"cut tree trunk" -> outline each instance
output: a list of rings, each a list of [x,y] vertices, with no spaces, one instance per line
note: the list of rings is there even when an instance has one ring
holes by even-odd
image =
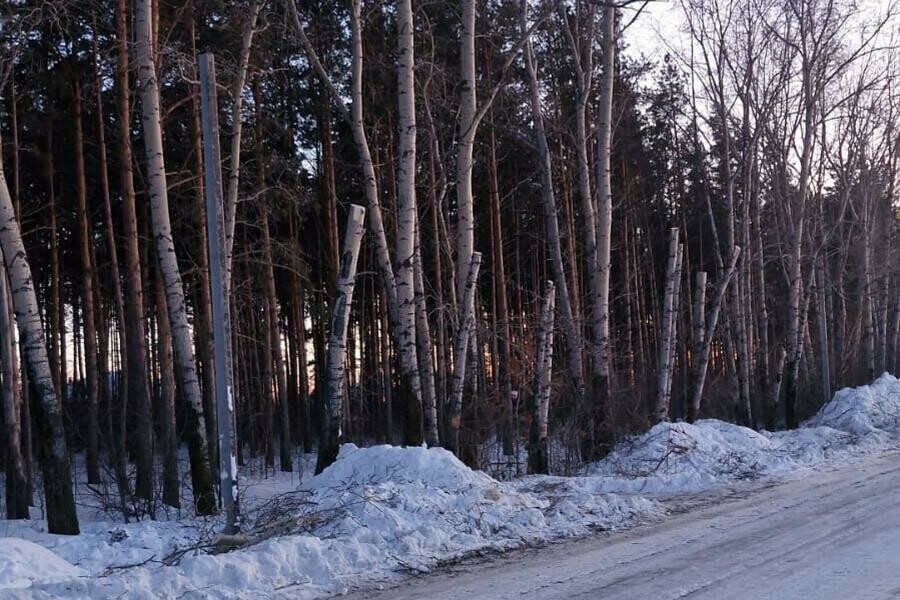
[[[340,269],[336,289],[336,296],[332,305],[332,313],[330,335],[328,343],[326,369],[326,397],[316,470],[317,474],[333,463],[337,456],[342,438],[343,407],[346,381],[345,359],[350,312],[355,284],[356,269],[360,246],[364,231],[365,208],[358,205],[351,205],[346,226]]]
[[[711,307],[708,312],[705,328],[705,335],[693,368],[690,397],[688,407],[688,421],[693,423],[698,417],[709,362],[710,352],[720,310],[730,281],[734,275],[741,249],[735,245],[729,266],[723,273],[717,284]]]
[[[670,241],[666,271],[665,288],[665,293],[663,301],[663,311],[660,332],[660,343],[657,379],[657,397],[654,412],[654,422],[668,420],[669,408],[669,381],[672,369],[673,325],[677,317],[676,294],[677,278],[681,256],[679,241],[679,228],[671,228],[670,233]]]

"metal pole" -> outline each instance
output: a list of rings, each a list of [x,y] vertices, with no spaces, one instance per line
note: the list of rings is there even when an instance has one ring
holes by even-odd
[[[233,450],[234,412],[229,358],[231,353],[230,321],[228,300],[224,294],[224,258],[225,238],[224,233],[223,196],[214,56],[205,52],[198,59],[199,66],[205,190],[213,331],[215,391],[217,410],[221,500],[226,513],[227,520],[225,533],[234,535],[239,529],[239,520],[237,478],[237,464]]]

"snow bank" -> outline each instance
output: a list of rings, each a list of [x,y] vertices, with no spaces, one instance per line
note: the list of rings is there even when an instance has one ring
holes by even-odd
[[[281,589],[293,598],[311,598],[344,591],[350,585],[387,579],[401,571],[426,572],[437,564],[476,553],[507,550],[528,544],[605,529],[617,528],[664,514],[660,504],[640,497],[608,495],[589,483],[550,477],[537,477],[514,483],[501,483],[480,472],[473,471],[444,449],[376,447],[362,449],[348,443],[342,447],[337,461],[300,490],[304,499],[301,510],[311,521],[309,532],[274,538],[252,547],[220,555],[191,553],[176,566],[164,567],[157,562],[173,544],[139,538],[143,527],[161,525],[141,523],[125,527],[126,536],[116,536],[118,548],[108,550],[105,531],[67,539],[53,548],[65,557],[80,557],[91,578],[33,583],[27,597],[107,597],[125,594],[129,597],[175,597],[191,591],[191,597],[259,598]],[[96,552],[121,553],[136,562],[151,559],[146,565],[110,573],[96,557]],[[170,538],[185,542],[185,530],[170,530]],[[50,548],[53,540],[42,540]]]
[[[869,386],[843,390],[799,430],[767,433],[709,419],[693,423],[660,423],[644,434],[620,445],[605,459],[588,467],[586,477],[531,476],[505,483],[471,470],[444,449],[342,446],[337,462],[313,479],[266,478],[246,487],[245,504],[251,522],[275,514],[300,518],[307,528],[226,554],[212,555],[192,547],[209,540],[220,525],[216,520],[192,519],[124,524],[101,520],[83,521],[81,537],[52,536],[39,530],[41,521],[1,523],[0,536],[0,598],[123,597],[260,598],[279,593],[292,598],[316,598],[395,577],[400,572],[426,572],[437,564],[476,553],[504,550],[538,542],[626,526],[664,514],[664,505],[645,496],[702,490],[740,480],[800,469],[831,459],[897,447],[900,434],[900,381],[886,374]],[[179,548],[185,550],[182,560],[174,566],[163,566],[163,559]]]
[[[13,538],[4,538],[0,543],[0,596],[11,593],[10,588],[26,588],[35,581],[50,581],[80,577],[86,573],[38,544],[21,539]]]
[[[701,420],[694,423],[659,423],[646,433],[619,445],[609,456],[587,468],[587,475],[599,479],[598,489],[617,492],[672,493],[701,490],[735,481],[786,472],[814,465],[833,458],[879,451],[896,446],[900,415],[900,380],[885,373],[871,385],[843,389],[800,429],[776,432],[757,432],[744,427],[716,420]]]
[[[817,415],[807,422],[805,426],[826,426],[860,436],[876,433],[897,433],[900,426],[900,379],[885,373],[870,385],[853,388],[846,388],[837,392],[832,400],[820,409]]]

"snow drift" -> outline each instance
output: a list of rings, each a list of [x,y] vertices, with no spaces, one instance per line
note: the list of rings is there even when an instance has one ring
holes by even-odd
[[[691,424],[683,422],[657,424],[646,433],[619,445],[609,456],[587,468],[587,475],[600,478],[599,489],[618,492],[671,493],[700,490],[725,483],[781,473],[811,466],[833,458],[883,450],[897,445],[896,431],[900,425],[900,380],[886,373],[870,385],[843,389],[800,429],[776,432],[757,432],[748,428],[716,420],[701,420]]]
[[[16,538],[3,538],[0,542],[0,592],[5,588],[25,588],[29,586],[35,581],[45,581],[63,580],[84,575],[84,571],[76,567],[44,547],[32,542]]]
[[[216,555],[191,553],[176,566],[166,567],[158,563],[167,551],[155,539],[148,543],[141,535],[148,522],[125,526],[116,538],[117,548],[110,548],[107,530],[71,538],[53,548],[62,556],[80,566],[88,577],[73,576],[63,582],[37,580],[23,597],[107,597],[125,594],[129,597],[175,597],[191,591],[191,597],[256,598],[271,594],[272,590],[288,590],[291,598],[309,598],[343,591],[348,585],[383,580],[400,571],[425,572],[437,564],[476,553],[505,550],[552,539],[627,526],[639,520],[663,515],[660,504],[641,497],[609,495],[586,486],[572,485],[559,478],[533,478],[528,485],[502,483],[468,468],[447,450],[382,446],[362,449],[348,443],[342,447],[337,461],[297,493],[303,495],[299,510],[308,517],[309,530],[300,534],[280,536],[242,550]],[[108,569],[110,556],[118,554],[150,563],[110,574]],[[176,543],[190,543],[183,530],[170,532]],[[0,595],[16,594],[0,585]]]
[[[862,437],[872,434],[896,434],[900,425],[900,380],[886,372],[870,385],[853,388],[846,388],[837,392],[832,400],[820,409],[818,413],[804,425],[807,427],[826,426]]]

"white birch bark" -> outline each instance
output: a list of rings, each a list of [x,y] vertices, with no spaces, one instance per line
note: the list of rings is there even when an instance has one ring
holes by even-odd
[[[380,203],[375,170],[364,125],[362,83],[363,54],[361,24],[361,0],[351,0],[351,40],[352,50],[350,108],[344,101],[318,57],[302,26],[294,0],[289,0],[289,7],[296,32],[314,70],[322,81],[340,112],[350,126],[360,159],[364,193],[367,203],[368,225],[374,239],[376,263],[383,279],[392,329],[399,354],[404,384],[407,388],[404,399],[407,418],[407,427],[403,442],[416,445],[422,442],[422,395],[415,351],[414,283],[411,275],[404,279],[403,287],[409,290],[410,308],[400,311],[398,296],[398,286],[390,256]],[[402,249],[398,240],[398,261],[407,260],[411,271],[412,253]],[[414,94],[410,93],[401,102],[412,103],[412,112],[407,112],[414,126]],[[398,320],[402,311],[412,328],[405,328]],[[411,40],[408,64],[413,64]],[[415,159],[413,140],[411,147],[413,164]],[[408,84],[413,85],[414,81],[410,73]],[[413,192],[412,205],[415,212],[415,197]],[[409,176],[413,178],[413,170],[409,169]],[[413,226],[416,216],[413,211]],[[408,35],[412,35],[411,25]]]
[[[538,423],[538,434],[540,439],[545,439],[548,434],[548,412],[552,365],[553,337],[553,325],[555,309],[555,291],[553,282],[547,282],[544,303],[542,307],[538,356],[538,390],[536,395]]]
[[[465,282],[461,303],[463,310],[463,317],[458,326],[458,334],[455,341],[453,370],[450,394],[448,402],[450,412],[448,422],[449,429],[445,447],[458,455],[459,451],[459,434],[461,423],[463,393],[470,340],[475,324],[475,304],[474,300],[478,274],[482,257],[480,252],[473,252]]]
[[[477,106],[474,40],[475,42],[475,10],[476,0],[461,0],[460,58],[459,105],[459,136],[456,161],[457,223],[457,252],[456,297],[461,301],[464,295],[474,247],[474,214],[472,184],[473,154],[475,136],[477,129],[476,114]],[[460,306],[458,327],[463,328],[462,314],[466,310],[464,302]]]
[[[136,50],[142,118],[147,166],[148,188],[152,226],[159,270],[165,287],[177,379],[186,406],[192,413],[189,418],[189,446],[191,457],[191,469],[195,506],[200,514],[210,514],[217,510],[212,485],[202,400],[192,342],[192,335],[187,317],[183,284],[177,261],[169,214],[168,193],[162,134],[159,90],[151,44],[152,34],[151,0],[137,0],[135,8],[136,36]]]
[[[678,249],[678,256],[675,274],[675,286],[673,302],[672,317],[670,324],[668,369],[665,392],[666,404],[666,414],[668,414],[669,407],[671,400],[671,393],[674,370],[674,359],[677,346],[678,332],[678,323],[680,311],[681,297],[682,272],[684,256],[684,248],[683,244],[679,244]]]
[[[596,303],[597,316],[595,320],[598,330],[595,336],[599,363],[596,370],[601,379],[597,384],[607,386],[600,391],[608,396],[611,357],[609,339],[609,298],[611,259],[612,219],[612,193],[610,171],[612,116],[612,100],[614,84],[615,56],[616,45],[615,38],[615,18],[616,8],[610,4],[603,9],[602,34],[603,69],[600,90],[598,113],[597,148],[597,251],[596,261],[598,296]]]
[[[691,342],[692,366],[698,359],[705,334],[705,306],[706,302],[707,272],[703,271],[698,271],[695,276],[695,288],[693,300],[694,304],[692,310],[692,335]]]
[[[37,396],[33,416],[38,434],[37,438],[42,447],[41,458],[46,509],[49,533],[78,535],[79,531],[61,409],[53,379],[31,271],[5,175],[0,163],[0,243],[9,278],[16,323],[29,377]]]
[[[680,257],[679,248],[679,228],[671,228],[670,233],[670,243],[667,264],[662,320],[660,331],[660,339],[659,362],[657,378],[657,398],[654,413],[654,420],[658,422],[668,419],[669,401],[667,392],[668,388],[668,381],[671,374],[671,346],[675,343],[672,338],[675,315],[675,299],[678,265]]]
[[[336,460],[342,437],[343,405],[346,379],[345,359],[347,348],[347,338],[359,251],[364,231],[364,220],[366,209],[358,205],[351,205],[346,227],[333,308],[326,360],[326,402],[316,472],[319,473]]]
[[[553,334],[555,310],[555,284],[549,280],[546,284],[546,290],[541,310],[538,346],[535,400],[537,429],[537,450],[540,454],[540,460],[539,471],[546,473],[548,465],[548,421],[552,371],[553,347]]]
[[[414,74],[414,27],[411,0],[397,0],[398,62],[399,161],[397,179],[397,230],[396,253],[397,338],[401,362],[404,412],[407,420],[405,431],[404,442],[413,445],[420,445],[424,435],[422,427],[422,391],[417,354],[416,323],[416,302],[414,272],[415,254],[417,250],[417,212],[415,186],[416,152],[416,128]]]
[[[14,373],[14,347],[13,324],[10,319],[11,311],[10,291],[4,261],[0,260],[0,376],[2,380],[0,384],[0,402],[2,409],[6,446],[5,485],[6,519],[29,519],[29,506],[30,502],[25,465],[21,449],[22,434],[21,429],[21,408],[16,388],[17,382]]]

